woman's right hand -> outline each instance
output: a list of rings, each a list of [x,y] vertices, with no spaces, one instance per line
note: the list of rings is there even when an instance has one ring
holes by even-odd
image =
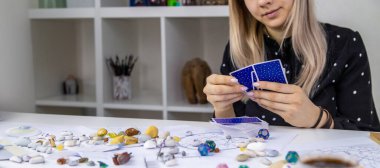
[[[207,96],[207,100],[213,105],[215,112],[215,116],[218,117],[234,117],[235,115],[234,113],[232,104],[240,100],[244,97],[246,88],[238,83],[237,79],[231,76],[213,74],[208,77],[207,76],[207,81],[206,86],[205,86],[203,91]]]

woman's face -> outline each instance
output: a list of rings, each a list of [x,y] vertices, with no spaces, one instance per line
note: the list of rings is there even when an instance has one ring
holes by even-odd
[[[288,17],[293,5],[294,0],[244,0],[246,6],[254,18],[255,18],[260,22],[270,29],[281,29],[285,22]]]

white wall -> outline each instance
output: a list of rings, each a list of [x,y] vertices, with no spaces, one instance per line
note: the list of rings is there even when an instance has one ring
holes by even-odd
[[[380,0],[315,0],[316,4],[318,17],[321,21],[330,23],[341,26],[350,28],[355,31],[359,31],[364,41],[367,51],[368,56],[370,61],[372,80],[373,94],[379,117],[380,115],[380,58],[380,54],[379,50],[380,46],[380,10],[378,9],[380,6]]]
[[[33,69],[33,65],[30,32],[30,23],[27,17],[27,14],[29,6],[29,0],[0,0],[0,111],[21,111],[30,112],[34,111],[34,92]]]

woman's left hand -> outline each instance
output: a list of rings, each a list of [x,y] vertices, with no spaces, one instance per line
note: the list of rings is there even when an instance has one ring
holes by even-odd
[[[254,86],[263,90],[253,90],[253,96],[249,99],[258,103],[262,107],[272,112],[277,114],[283,118],[286,122],[296,127],[304,127],[309,128],[313,126],[317,121],[319,114],[320,109],[312,102],[306,94],[300,87],[296,85],[275,83],[273,82],[267,82],[261,81],[254,84]]]

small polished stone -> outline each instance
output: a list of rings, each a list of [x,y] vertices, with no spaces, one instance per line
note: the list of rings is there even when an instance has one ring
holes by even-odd
[[[64,158],[60,158],[58,159],[57,160],[57,164],[62,165],[66,164],[67,160]]]
[[[173,147],[175,148],[170,148],[169,151],[169,153],[174,155],[179,153],[179,148],[177,147]]]
[[[107,168],[109,166],[107,164],[101,161],[98,161],[99,165],[100,168]]]
[[[38,164],[46,162],[45,161],[43,156],[39,156],[35,157],[32,157],[29,161],[30,164]]]
[[[265,152],[267,157],[275,157],[279,156],[279,152],[276,150],[266,150]]]
[[[78,160],[80,164],[81,163],[85,163],[88,162],[89,159],[87,157],[83,157]]]
[[[152,139],[147,141],[144,143],[144,148],[147,149],[153,149],[157,147],[157,144],[155,140]]]
[[[244,162],[248,160],[250,157],[249,155],[244,154],[240,154],[236,157],[236,161],[240,162]]]
[[[220,149],[219,148],[215,148],[214,152],[217,153],[221,152],[220,151]]]
[[[93,161],[89,161],[87,164],[87,166],[95,166],[95,162]]]
[[[70,166],[77,166],[79,163],[79,161],[77,160],[69,160],[67,164]]]
[[[64,149],[64,145],[60,144],[59,145],[58,144],[56,148],[58,151],[62,151]]]
[[[131,153],[125,152],[120,154],[115,154],[113,158],[113,161],[115,165],[122,165],[128,163],[131,158]]]
[[[149,140],[152,139],[149,135],[144,134],[140,134],[137,138],[138,138],[138,142],[140,143],[144,143]]]
[[[292,164],[296,164],[298,162],[299,158],[299,156],[297,152],[295,151],[289,151],[286,156],[285,159],[288,163]]]
[[[214,152],[216,147],[216,143],[212,140],[206,140],[206,142],[205,143],[209,146],[210,150],[210,152]]]
[[[126,135],[128,136],[132,136],[140,134],[140,131],[134,128],[128,128],[125,132]]]
[[[207,156],[209,154],[209,150],[210,150],[208,145],[206,144],[200,144],[198,147],[198,152],[199,152],[201,156]]]
[[[247,149],[257,152],[260,152],[265,150],[266,148],[266,144],[261,142],[255,142],[251,143],[247,145]]]
[[[158,135],[158,128],[155,126],[150,126],[146,129],[145,134],[146,134],[150,136],[152,138],[156,138]]]
[[[182,151],[181,155],[184,157],[188,154],[184,151]]]
[[[120,144],[124,142],[124,136],[122,135],[118,135],[120,136],[117,136],[113,138],[112,139],[110,142],[111,145],[115,145]]]
[[[168,131],[162,131],[164,132],[160,132],[158,136],[161,138],[166,139],[169,135],[170,137],[170,132]]]
[[[126,145],[138,144],[136,143],[138,143],[138,139],[134,137],[126,136],[124,136],[124,140]]]
[[[227,164],[223,163],[219,164],[218,164],[216,168],[229,168]]]
[[[257,155],[254,151],[248,150],[246,150],[242,153],[247,155],[251,157],[249,158],[253,158],[257,157]]]
[[[177,143],[172,137],[168,137],[165,141],[165,147],[174,147],[178,144]]]
[[[197,139],[194,139],[191,143],[192,146],[194,147],[198,147],[201,143],[201,141]]]
[[[100,128],[97,132],[97,136],[103,137],[103,136],[107,135],[108,132],[107,129],[103,128]]]
[[[72,147],[76,146],[76,141],[74,140],[67,140],[69,141],[65,141],[64,144],[65,147]]]
[[[269,139],[270,135],[270,134],[268,129],[260,129],[258,132],[258,138],[263,138],[265,140]]]
[[[177,136],[173,136],[174,141],[178,142],[176,143],[180,142],[181,138]]]
[[[247,165],[240,165],[239,168],[249,168],[249,166]]]
[[[27,155],[23,155],[25,156],[22,156],[22,160],[25,162],[30,162],[28,161],[32,158],[31,157]]]
[[[272,163],[269,159],[265,158],[261,158],[260,161],[261,163],[267,166],[273,165],[272,164]]]
[[[17,156],[12,156],[9,160],[16,163],[21,163],[23,161],[21,157]]]
[[[22,138],[18,138],[15,142],[14,144],[17,146],[27,147],[28,145],[28,144],[32,143],[30,139],[31,138],[25,137],[20,137]]]

